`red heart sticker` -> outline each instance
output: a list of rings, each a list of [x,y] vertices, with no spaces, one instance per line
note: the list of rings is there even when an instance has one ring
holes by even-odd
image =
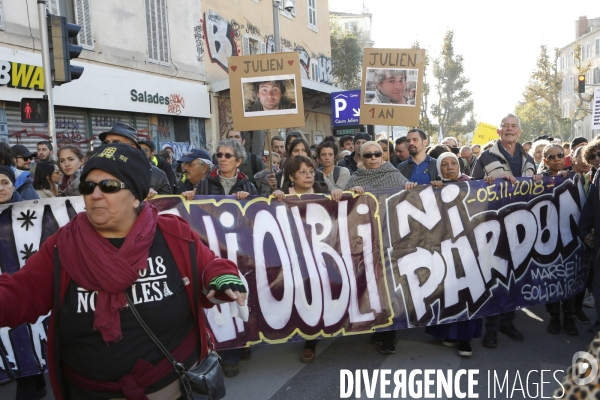
[[[237,70],[237,66],[232,65],[231,68],[234,72]]]
[[[288,63],[291,67],[292,66],[294,62],[294,60],[289,60]]]

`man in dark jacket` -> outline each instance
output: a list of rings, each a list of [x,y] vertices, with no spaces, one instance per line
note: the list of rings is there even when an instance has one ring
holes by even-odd
[[[496,178],[504,178],[516,184],[516,177],[531,177],[538,182],[542,177],[535,174],[535,163],[532,157],[528,155],[518,141],[522,131],[519,118],[513,114],[509,114],[501,120],[500,128],[497,132],[500,138],[491,148],[482,152],[476,162],[472,175],[473,179],[480,180],[487,176],[492,176]],[[507,334],[512,340],[523,341],[524,337],[515,327],[513,323],[515,312],[511,311],[502,314],[486,317],[486,332],[482,341],[483,346],[491,348],[497,347],[497,331]]]
[[[110,130],[106,132],[100,133],[99,138],[103,144],[116,143],[123,143],[129,145],[142,151],[138,141],[136,128],[121,122],[115,122]],[[149,195],[150,196],[157,194],[172,194],[172,190],[166,175],[164,172],[148,162],[149,168],[151,168],[151,189]]]
[[[16,168],[14,171],[16,178],[15,188],[23,200],[30,200],[39,199],[39,197],[33,186],[33,177],[30,172],[31,165],[34,157],[36,157],[38,153],[29,151],[24,145],[17,144],[11,147],[11,151],[14,164]]]
[[[201,180],[205,179],[209,172],[212,165],[211,159],[209,154],[206,150],[200,149],[194,149],[187,154],[186,154],[179,160],[176,162],[180,163],[182,173],[185,179],[179,185],[175,194],[182,194],[183,192],[192,191],[198,184]]]
[[[177,189],[175,173],[170,163],[160,156],[156,154],[156,149],[155,145],[153,141],[148,139],[144,139],[139,141],[139,143],[142,149],[145,152],[148,159],[152,164],[164,172],[172,188],[173,194]]]
[[[372,140],[371,135],[364,132],[360,132],[355,135],[353,140],[354,144],[354,151],[338,163],[338,166],[348,168],[348,169],[352,175],[358,168],[358,163],[361,162],[360,147],[366,142]]]
[[[407,147],[410,155],[408,159],[398,165],[399,171],[411,182],[422,184],[427,184],[437,179],[437,172],[436,159],[432,158],[426,154],[426,148],[428,144],[427,135],[423,130],[415,128],[410,130],[407,134]]]

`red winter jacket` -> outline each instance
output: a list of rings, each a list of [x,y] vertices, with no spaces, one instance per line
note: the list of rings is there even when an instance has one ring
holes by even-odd
[[[0,326],[15,327],[27,322],[35,323],[40,315],[46,315],[53,308],[54,250],[60,231],[48,238],[42,245],[39,251],[30,257],[24,267],[19,271],[11,275],[6,273],[0,275]],[[196,248],[199,284],[198,292],[201,307],[210,308],[214,305],[203,294],[202,287],[208,288],[210,280],[220,275],[227,274],[239,275],[237,266],[229,260],[216,258],[213,252],[204,245],[186,221],[179,217],[167,214],[158,216],[158,227],[161,231],[182,277],[192,281],[192,268],[189,243],[193,241]],[[48,344],[48,366],[54,394],[57,400],[63,399],[58,379],[54,343],[54,318],[51,314],[49,325]],[[206,355],[208,348],[205,338],[207,330],[203,313],[199,316],[195,315],[198,322],[200,336],[202,338],[201,359]],[[60,302],[64,298],[71,279],[63,269],[61,269]],[[186,291],[194,314],[193,296],[193,285],[186,285]],[[227,296],[219,293],[218,300],[233,301]]]

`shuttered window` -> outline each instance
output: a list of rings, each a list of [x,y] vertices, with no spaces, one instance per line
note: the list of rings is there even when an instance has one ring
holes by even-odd
[[[59,8],[58,0],[49,0],[47,3],[47,7],[50,13],[56,15],[60,15]]]
[[[93,50],[94,46],[93,40],[90,7],[90,0],[74,0],[75,10],[76,24],[80,25],[81,29],[78,35],[78,44],[84,48],[89,50]]]
[[[3,4],[3,0],[0,0],[0,30],[4,30],[5,29],[4,25],[4,21]]]
[[[317,15],[316,4],[316,0],[308,0],[308,27],[313,30],[317,31]]]
[[[145,0],[148,48],[148,55],[149,61],[158,63],[164,65],[169,65],[169,51],[168,28],[166,0]]]

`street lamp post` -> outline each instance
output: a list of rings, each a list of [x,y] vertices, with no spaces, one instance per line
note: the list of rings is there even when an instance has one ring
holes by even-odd
[[[275,53],[281,52],[281,39],[280,35],[279,16],[279,5],[281,4],[281,0],[273,0],[273,16],[274,36],[274,40],[275,50],[274,48]]]

